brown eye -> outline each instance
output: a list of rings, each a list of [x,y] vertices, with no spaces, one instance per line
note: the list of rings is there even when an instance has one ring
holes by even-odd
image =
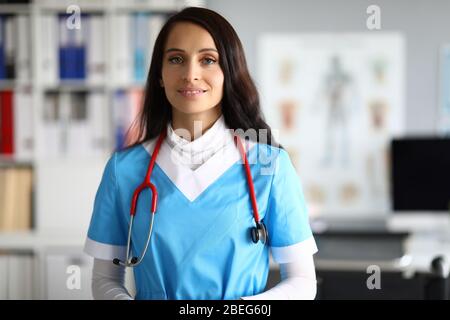
[[[169,62],[174,64],[178,64],[182,62],[182,58],[178,56],[174,57],[172,57],[168,59]]]

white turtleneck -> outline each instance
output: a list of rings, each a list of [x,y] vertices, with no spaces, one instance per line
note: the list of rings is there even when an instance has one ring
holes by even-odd
[[[180,136],[177,131],[173,129],[172,124],[169,124],[167,128],[167,142],[171,148],[177,155],[179,160],[184,164],[189,166],[191,170],[195,170],[215,154],[224,148],[227,144],[231,142],[229,129],[226,125],[222,114],[212,126],[201,135],[194,140],[189,141]]]
[[[299,257],[297,261],[289,263],[280,263],[281,282],[274,287],[260,294],[241,298],[245,300],[293,300],[314,299],[316,294],[316,278],[313,257],[310,253]],[[171,124],[168,125],[167,132],[167,142],[173,151],[177,154],[178,160],[190,166],[191,170],[195,170],[229,143],[233,143],[229,130],[225,123],[223,115],[210,128],[191,142],[183,138],[174,131]],[[94,262],[92,282],[93,299],[120,300],[127,300],[132,299],[124,285],[124,280],[125,268],[121,266],[116,266],[110,261],[95,258]]]

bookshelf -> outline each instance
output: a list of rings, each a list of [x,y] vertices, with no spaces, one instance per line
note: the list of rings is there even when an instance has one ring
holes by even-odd
[[[15,252],[31,251],[34,289],[31,298],[49,298],[49,291],[45,288],[46,260],[45,253],[49,247],[78,248],[70,253],[80,255],[90,220],[95,195],[106,162],[113,150],[124,143],[120,131],[126,130],[141,103],[153,42],[159,29],[169,15],[186,6],[205,6],[204,1],[166,0],[34,0],[27,3],[9,4],[0,2],[0,52],[10,55],[0,58],[0,139],[0,198],[10,190],[2,178],[2,172],[25,170],[31,171],[31,189],[26,195],[30,203],[30,226],[24,229],[3,228],[0,222],[0,251],[9,252],[8,256],[13,257]],[[74,11],[67,12],[67,8],[79,8],[81,29],[70,29],[67,25],[68,16],[74,17]],[[8,76],[2,71],[1,58],[9,62],[13,59],[13,77],[9,65],[4,66]],[[0,204],[0,218],[12,214],[3,210]],[[8,293],[2,292],[0,280],[0,296],[8,298]],[[27,289],[23,296],[30,299],[30,293]],[[5,126],[8,112],[13,114]],[[7,142],[6,133],[14,137]],[[4,101],[12,101],[7,108]],[[16,291],[13,296],[20,299]]]

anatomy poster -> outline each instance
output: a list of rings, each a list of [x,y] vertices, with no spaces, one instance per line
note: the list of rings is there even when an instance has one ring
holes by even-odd
[[[311,216],[382,215],[390,211],[388,152],[391,137],[402,134],[404,129],[404,41],[402,35],[395,33],[316,33],[312,34],[265,34],[258,40],[258,64],[257,83],[265,116],[282,145],[288,152],[300,178]]]

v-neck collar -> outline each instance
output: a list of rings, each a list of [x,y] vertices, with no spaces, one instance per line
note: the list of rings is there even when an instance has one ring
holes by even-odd
[[[188,200],[192,202],[204,191],[237,162],[243,164],[240,153],[233,140],[232,135],[230,131],[229,138],[231,143],[227,143],[224,148],[218,151],[195,170],[191,169],[188,165],[181,162],[178,155],[171,148],[167,141],[163,141],[158,155],[156,159],[156,163]],[[142,145],[151,157],[156,143],[156,139],[154,139],[142,144]],[[246,152],[252,149],[256,142],[249,141]]]

